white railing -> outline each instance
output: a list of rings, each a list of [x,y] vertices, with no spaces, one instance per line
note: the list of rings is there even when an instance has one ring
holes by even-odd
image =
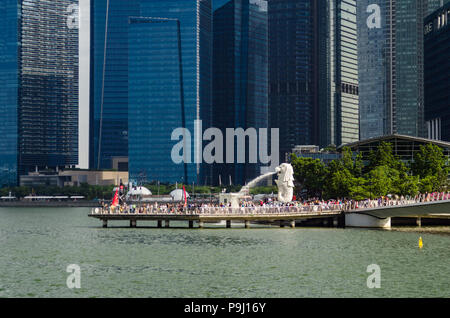
[[[206,216],[225,215],[233,215],[237,216],[242,215],[250,215],[254,216],[261,215],[275,215],[298,214],[325,214],[330,213],[334,214],[339,213],[342,209],[342,205],[336,204],[327,206],[317,205],[293,206],[258,206],[234,208],[228,207],[198,207],[189,209],[185,208],[181,210],[176,208],[155,207],[151,206],[150,207],[122,208],[123,209],[117,208],[113,209],[107,208],[98,208],[92,209],[92,214],[102,214],[125,215],[133,214],[136,215],[202,215]]]
[[[125,215],[133,214],[136,215],[202,215],[206,216],[247,215],[253,216],[262,215],[310,214],[335,214],[341,211],[347,212],[358,211],[374,208],[415,205],[421,203],[441,201],[450,201],[450,193],[439,193],[432,195],[421,195],[414,198],[363,200],[365,201],[350,201],[332,204],[322,203],[314,205],[278,206],[274,205],[266,206],[249,206],[236,208],[207,206],[201,207],[193,207],[161,206],[147,205],[132,207],[134,206],[125,206],[113,208],[106,206],[102,208],[96,208],[92,209],[91,214],[96,215],[102,214]]]

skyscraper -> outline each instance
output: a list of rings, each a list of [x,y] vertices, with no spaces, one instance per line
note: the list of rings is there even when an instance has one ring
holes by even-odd
[[[270,0],[269,5],[269,109],[270,127],[280,128],[280,160],[284,161],[286,157],[296,145],[317,145],[324,147],[333,144],[338,146],[344,143],[352,142],[359,139],[358,57],[357,46],[356,1],[350,0],[317,1],[305,0]]]
[[[359,86],[361,139],[390,134],[400,134],[423,137],[425,133],[424,116],[423,67],[423,19],[427,6],[425,1],[407,0],[386,1],[378,0],[358,0],[357,4],[358,30]]]
[[[0,39],[1,75],[4,84],[0,89],[1,109],[5,119],[1,129],[2,137],[0,153],[1,161],[0,174],[1,184],[16,184],[19,175],[40,168],[55,168],[76,165],[78,161],[78,28],[70,26],[66,13],[71,5],[78,5],[78,0],[64,0],[56,2],[46,2],[14,1],[6,0],[1,3],[1,10],[3,29]]]
[[[2,30],[0,37],[0,80],[2,84],[0,87],[0,112],[2,115],[2,125],[0,125],[0,156],[0,187],[4,186],[15,185],[18,179],[17,163],[18,157],[18,130],[19,94],[20,80],[19,76],[20,70],[18,42],[19,44],[20,24],[19,16],[20,8],[16,0],[8,0],[0,2],[0,26]]]
[[[427,15],[429,15],[439,8],[450,2],[450,0],[426,0],[427,4]]]
[[[428,130],[428,138],[447,141],[450,141],[450,38],[450,1],[446,5],[436,10],[425,19],[425,26],[424,30],[425,34],[425,52],[424,56],[425,60],[425,117]]]
[[[320,110],[318,120],[320,124],[319,145],[323,147],[333,144],[337,146],[359,140],[359,106],[357,34],[356,11],[356,0],[334,0],[319,3],[317,35],[318,40],[319,86],[319,104]]]
[[[140,16],[140,0],[96,0],[91,2],[91,100],[91,117],[90,168],[97,169],[112,169],[112,157],[128,157],[128,34],[129,16]]]
[[[78,13],[79,31],[79,94],[78,125],[79,129],[78,138],[78,148],[79,160],[77,168],[84,169],[89,169],[90,153],[90,105],[91,107],[90,98],[90,81],[91,79],[90,74],[91,66],[90,62],[91,52],[90,34],[91,28],[91,21],[90,17],[91,9],[91,0],[79,0],[79,6],[78,10],[73,10],[74,14]]]
[[[268,128],[268,25],[267,0],[231,0],[214,12],[213,92],[213,126],[219,128],[225,137],[226,128],[241,128],[245,130],[249,128]],[[248,142],[245,147],[246,157],[245,163],[238,163],[236,157],[233,163],[215,165],[214,178],[213,183],[221,181],[228,183],[230,176],[233,183],[242,184],[254,178],[260,174],[260,163],[250,163],[249,158],[250,148]],[[237,153],[235,148],[235,158]]]
[[[128,119],[129,131],[129,165],[130,179],[139,182],[157,180],[166,182],[203,183],[211,183],[210,167],[194,161],[193,155],[189,158],[190,163],[174,163],[171,156],[173,147],[178,142],[171,140],[172,132],[178,128],[186,128],[191,134],[190,147],[194,153],[194,133],[202,134],[203,130],[195,132],[194,121],[201,121],[205,129],[211,127],[211,71],[212,49],[212,9],[210,0],[170,0],[164,1],[148,0],[141,2],[140,15],[129,19],[128,38],[129,60],[129,115]]]
[[[317,144],[319,140],[318,133],[318,118],[319,106],[318,84],[319,80],[318,57],[318,40],[317,36],[318,20],[318,1],[304,0],[270,0],[268,4],[269,26],[269,127],[274,128],[279,128],[279,139],[280,161],[284,163],[286,154],[291,152],[295,145]]]

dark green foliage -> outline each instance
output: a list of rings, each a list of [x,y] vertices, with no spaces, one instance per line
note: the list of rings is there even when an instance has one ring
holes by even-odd
[[[419,152],[416,153],[414,157],[414,161],[411,165],[411,168],[413,175],[418,176],[421,180],[421,190],[426,192],[441,191],[447,186],[447,180],[450,170],[448,162],[443,154],[442,149],[437,146],[432,144],[430,144],[421,147]]]
[[[308,158],[299,158],[292,154],[291,161],[294,168],[296,182],[298,183],[297,191],[302,190],[307,192],[309,196],[321,196],[326,199],[335,198],[346,198],[360,200],[367,198],[375,198],[388,195],[411,196],[421,193],[446,190],[449,171],[449,164],[438,146],[430,144],[421,147],[420,151],[416,155],[411,165],[406,164],[393,154],[392,144],[381,142],[377,150],[370,153],[368,166],[363,165],[361,153],[355,156],[349,148],[343,148],[341,159],[332,161],[327,167],[319,161]]]
[[[326,166],[318,159],[298,157],[294,154],[292,154],[291,159],[291,163],[294,169],[294,176],[296,183],[296,189],[299,193],[302,190],[306,190],[309,197],[321,196],[324,187],[324,183],[326,178],[328,174],[328,170]]]
[[[273,185],[275,186],[263,186],[252,188],[250,190],[250,194],[254,195],[259,194],[276,194],[278,193],[278,189],[277,186]]]

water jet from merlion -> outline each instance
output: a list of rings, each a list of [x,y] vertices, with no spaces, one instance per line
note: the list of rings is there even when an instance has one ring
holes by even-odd
[[[293,169],[292,164],[284,163],[279,166],[275,168],[275,171],[266,173],[254,179],[246,185],[237,193],[223,193],[219,195],[220,203],[227,205],[231,203],[231,207],[235,208],[239,208],[241,199],[250,198],[250,189],[255,186],[260,182],[276,174],[278,175],[278,179],[275,181],[277,185],[278,189],[278,201],[284,203],[288,203],[292,201],[293,195],[294,184]]]

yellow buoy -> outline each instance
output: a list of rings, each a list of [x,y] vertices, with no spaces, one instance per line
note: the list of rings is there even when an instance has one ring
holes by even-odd
[[[419,241],[418,245],[419,243],[419,248],[423,248],[423,242],[422,237],[419,237]]]

